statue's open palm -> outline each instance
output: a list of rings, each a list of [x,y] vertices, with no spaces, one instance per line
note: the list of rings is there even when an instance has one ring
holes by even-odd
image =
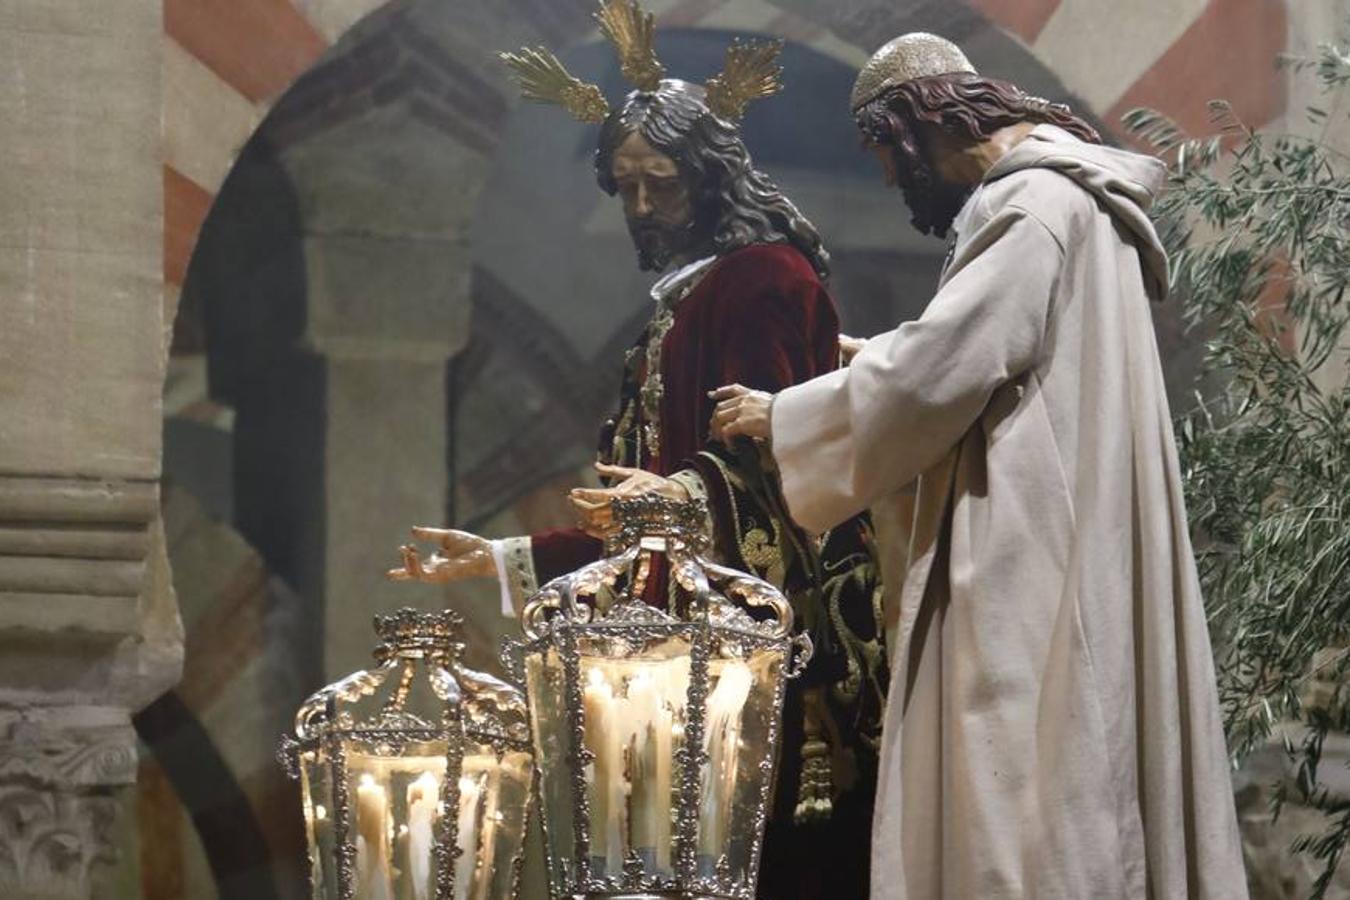
[[[495,577],[496,569],[490,541],[471,533],[457,530],[428,527],[412,527],[412,534],[417,539],[436,543],[439,548],[424,560],[414,544],[404,544],[400,549],[404,565],[387,570],[387,577],[393,580],[412,580],[424,582],[441,583],[479,577]]]

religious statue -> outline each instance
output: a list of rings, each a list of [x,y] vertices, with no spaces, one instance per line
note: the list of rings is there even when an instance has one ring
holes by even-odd
[[[898,38],[879,50],[857,77],[851,109],[866,144],[879,155],[889,184],[899,184],[918,228],[951,238],[937,293],[920,318],[867,342],[848,367],[776,393],[731,384],[721,391],[712,429],[727,440],[760,439],[770,444],[791,517],[808,531],[823,531],[870,506],[910,509],[907,546],[883,548],[905,573],[881,758],[872,855],[873,900],[952,898],[1244,898],[1247,894],[1213,668],[1150,308],[1167,295],[1167,260],[1147,211],[1165,180],[1160,161],[1102,146],[1095,130],[1069,110],[977,73],[958,46],[919,32]]]
[[[601,190],[620,199],[641,269],[665,273],[651,289],[654,316],[625,359],[616,414],[600,429],[598,469],[607,487],[571,492],[581,527],[494,541],[453,529],[416,528],[414,535],[440,545],[428,559],[408,544],[391,578],[443,581],[476,576],[499,577],[508,611],[550,579],[598,559],[614,524],[609,505],[614,498],[649,492],[705,500],[711,513],[706,526],[718,561],[769,580],[787,594],[817,647],[810,669],[787,693],[777,789],[767,829],[759,886],[761,897],[863,897],[867,891],[867,851],[886,672],[879,580],[870,521],[864,514],[844,517],[822,536],[809,536],[788,517],[770,455],[751,441],[728,446],[709,440],[710,391],[730,381],[774,392],[833,370],[842,362],[837,310],[825,287],[830,259],[815,228],[763,172],[755,168],[737,126],[748,103],[779,91],[778,44],[732,44],[723,72],[701,85],[667,77],[654,51],[652,17],[631,0],[603,0],[597,18],[635,89],[612,111],[599,89],[575,78],[542,47],[504,55],[528,99],[558,104],[582,120],[600,125],[594,168]],[[667,581],[659,571],[648,580],[650,601],[660,604]]]

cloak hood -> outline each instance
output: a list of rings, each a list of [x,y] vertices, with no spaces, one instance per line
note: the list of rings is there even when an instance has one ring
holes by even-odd
[[[1135,237],[1151,300],[1165,300],[1169,283],[1167,257],[1148,212],[1165,183],[1166,166],[1157,158],[1086,142],[1053,125],[1040,124],[1010,150],[990,169],[985,180],[992,181],[1017,171],[1033,167],[1048,168],[1070,178],[1092,194],[1106,211]]]

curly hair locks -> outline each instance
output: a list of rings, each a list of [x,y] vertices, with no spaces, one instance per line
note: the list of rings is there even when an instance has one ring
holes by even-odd
[[[1066,106],[1027,94],[1009,82],[966,73],[958,73],[913,79],[895,87],[855,111],[856,123],[867,143],[891,148],[895,156],[896,172],[916,229],[944,237],[970,190],[943,183],[924,152],[919,129],[920,124],[934,125],[956,138],[974,142],[985,141],[1001,128],[1024,122],[1053,124],[1084,141],[1100,144],[1101,138],[1095,129]]]
[[[756,169],[736,127],[713,114],[706,103],[703,86],[667,78],[655,92],[634,91],[602,124],[594,161],[598,185],[612,197],[618,190],[612,171],[614,153],[628,136],[637,132],[653,147],[674,160],[690,186],[697,228],[705,232],[718,254],[756,243],[789,243],[802,253],[823,280],[829,273],[829,256],[815,227],[764,173]]]

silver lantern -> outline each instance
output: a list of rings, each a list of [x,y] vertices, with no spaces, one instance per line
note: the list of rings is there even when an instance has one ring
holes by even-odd
[[[314,693],[298,710],[295,737],[283,740],[282,754],[293,777],[300,779],[309,850],[312,896],[318,900],[502,900],[518,895],[533,768],[525,699],[518,690],[493,677],[462,667],[461,617],[450,611],[427,614],[404,608],[393,615],[374,618],[380,644],[374,651],[377,667],[355,673]]]
[[[753,898],[772,785],[785,683],[799,673],[812,653],[809,637],[793,634],[793,615],[784,595],[765,581],[708,561],[705,505],[650,496],[614,502],[621,533],[609,546],[616,554],[549,583],[522,610],[523,642],[507,650],[526,685],[537,757],[550,889],[554,898]],[[644,592],[657,557],[664,557],[670,577],[665,609],[644,602]]]

